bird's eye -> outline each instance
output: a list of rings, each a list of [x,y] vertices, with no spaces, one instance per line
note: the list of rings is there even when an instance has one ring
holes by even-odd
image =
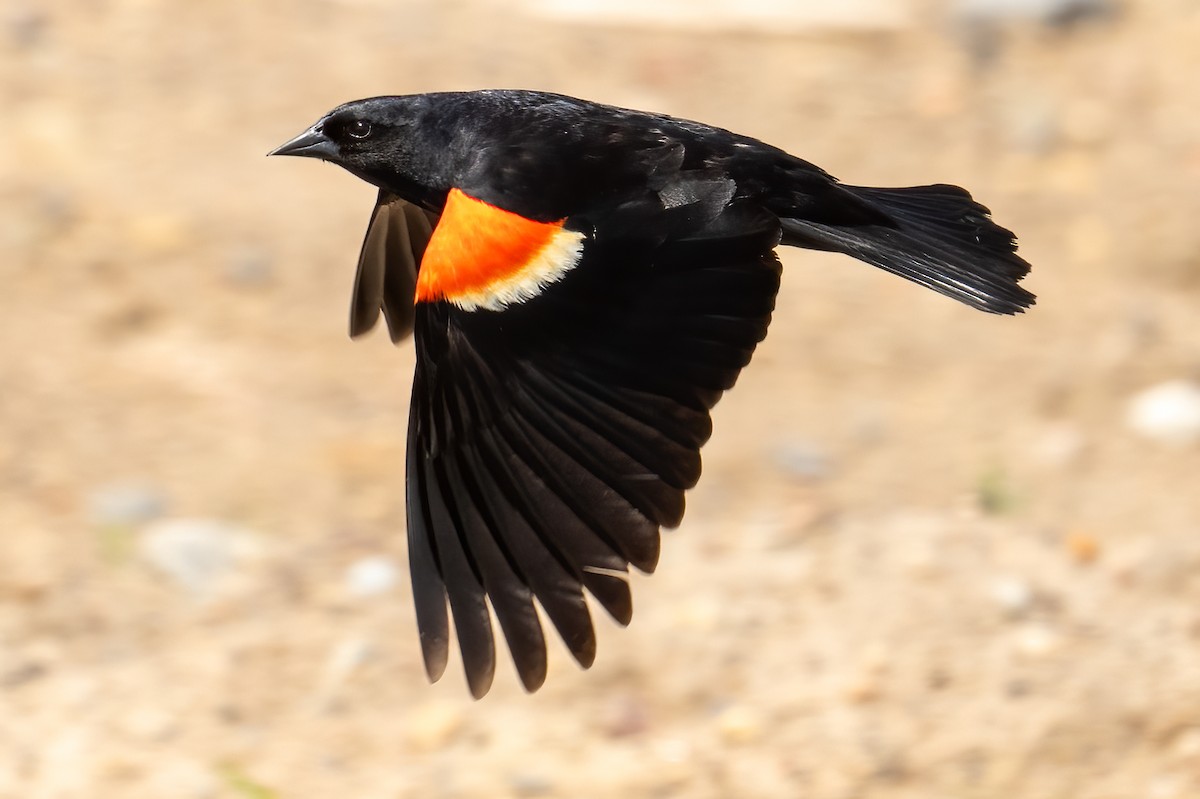
[[[354,120],[346,128],[347,133],[351,138],[358,139],[365,139],[372,133],[372,127],[370,123],[364,120]]]

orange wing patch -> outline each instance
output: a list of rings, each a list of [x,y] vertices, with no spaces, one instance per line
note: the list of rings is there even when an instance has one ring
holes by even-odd
[[[584,234],[563,229],[563,220],[547,223],[537,222],[473,198],[455,188],[449,192],[441,218],[433,232],[422,260],[416,286],[416,301],[430,302],[444,299],[466,310],[484,309],[498,311],[513,303],[522,302],[537,296],[546,286],[561,279],[578,263],[582,250]]]

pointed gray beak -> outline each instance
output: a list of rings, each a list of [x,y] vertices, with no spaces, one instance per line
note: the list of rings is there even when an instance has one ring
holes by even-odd
[[[308,130],[267,154],[269,156],[283,155],[313,157],[327,160],[336,157],[338,153],[335,143],[314,127]]]

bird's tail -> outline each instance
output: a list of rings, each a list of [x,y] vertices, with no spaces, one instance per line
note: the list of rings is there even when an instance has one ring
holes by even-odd
[[[781,218],[784,244],[845,253],[979,309],[1000,314],[1015,314],[1034,304],[1035,296],[1017,284],[1029,272],[1030,264],[1017,255],[1014,233],[992,222],[987,208],[973,201],[968,191],[946,184],[900,188],[875,188],[840,185],[836,188],[852,196],[861,210],[854,221]]]

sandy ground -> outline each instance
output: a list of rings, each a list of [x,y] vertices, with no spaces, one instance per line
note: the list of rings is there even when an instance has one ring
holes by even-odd
[[[1200,448],[1144,439],[1125,423],[1131,398],[1161,381],[1200,377],[1200,46],[1200,12],[1192,0],[1143,0],[1114,17],[1061,32],[1021,23],[1001,31],[986,59],[931,5],[895,29],[803,33],[685,32],[551,21],[502,4],[367,0],[258,4],[59,0],[5,5],[0,56],[0,798],[809,797],[816,799],[1186,799],[1200,793]],[[682,528],[667,534],[659,573],[636,579],[634,624],[622,630],[599,616],[600,658],[582,673],[556,645],[546,688],[526,697],[506,666],[485,701],[471,703],[456,665],[432,688],[421,673],[404,562],[402,468],[411,352],[378,336],[352,344],[343,332],[352,267],[374,191],[333,167],[261,157],[339,101],[366,95],[487,86],[531,86],[699,118],[772,141],[855,183],[898,185],[943,181],[965,184],[1019,235],[1041,303],[1021,319],[983,316],[845,258],[789,251],[774,328],[736,390],[718,407],[703,478]],[[180,545],[181,519],[210,520]]]

